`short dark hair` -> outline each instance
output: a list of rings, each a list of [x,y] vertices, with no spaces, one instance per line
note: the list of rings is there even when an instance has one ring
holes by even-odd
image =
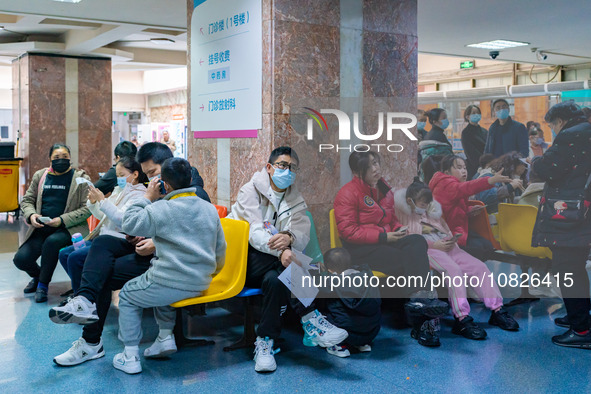
[[[151,160],[156,164],[162,165],[164,162],[166,160],[173,157],[173,153],[167,145],[159,142],[149,142],[140,147],[139,151],[137,153],[137,160],[140,164],[145,162]]]
[[[486,153],[486,154],[481,155],[479,159],[479,166],[482,168],[486,168],[488,164],[492,162],[495,158],[495,156],[494,155],[490,153]]]
[[[368,152],[359,152],[355,151],[350,155],[349,160],[349,165],[352,172],[359,175],[363,178],[371,165],[370,161],[374,157],[380,164],[381,162],[380,155],[376,152],[366,151]]]
[[[295,160],[297,165],[299,165],[299,158],[295,150],[290,147],[285,146],[281,146],[281,147],[276,148],[271,152],[268,163],[273,164],[274,164],[275,160],[280,156],[282,155],[286,155],[290,156],[293,160]]]
[[[490,163],[490,166],[493,171],[497,172],[503,169],[503,175],[507,176],[512,177],[515,173],[517,166],[521,165],[528,166],[522,161],[522,157],[520,153],[516,151],[512,151],[501,156],[497,158]]]
[[[128,170],[133,173],[133,172],[138,171],[138,183],[144,183],[148,182],[148,178],[146,174],[142,171],[141,164],[136,161],[134,157],[126,156],[118,161],[116,165],[121,165]]]
[[[555,105],[549,109],[544,118],[545,121],[549,123],[559,119],[563,120],[567,122],[574,118],[584,117],[584,114],[579,105],[575,104],[574,100],[569,100]]]
[[[436,172],[440,171],[441,166],[441,162],[444,156],[440,155],[432,155],[422,160],[420,167],[423,173],[423,178],[425,183],[428,184]]]
[[[137,153],[137,148],[132,142],[128,141],[122,141],[115,147],[114,151],[114,155],[120,157],[118,158],[131,157],[135,157]]]
[[[351,257],[349,253],[346,249],[342,248],[333,248],[324,253],[324,264],[326,268],[332,271],[340,274],[351,267]]]
[[[542,128],[541,127],[540,123],[533,121],[528,121],[526,124],[526,129],[529,130],[534,126],[538,129]]]
[[[441,164],[441,172],[443,172],[450,171],[452,167],[454,167],[456,162],[461,159],[465,164],[465,159],[460,156],[456,155],[447,155],[442,159]]]
[[[509,104],[507,100],[503,98],[499,98],[499,99],[494,100],[492,106],[493,109],[496,104],[496,103],[501,102],[503,102],[509,106]]]
[[[406,198],[411,198],[415,203],[415,205],[417,201],[424,201],[427,203],[433,202],[433,197],[432,192],[428,186],[424,183],[420,181],[419,177],[415,177],[412,184],[407,187],[406,194]]]
[[[169,185],[175,190],[191,187],[191,166],[189,162],[182,158],[168,158],[161,164],[161,179]]]
[[[436,122],[439,121],[439,118],[442,112],[445,112],[445,109],[441,108],[433,108],[427,112],[428,119],[431,124],[433,125],[435,121]]]
[[[55,150],[64,148],[71,156],[71,152],[69,147],[63,143],[56,143],[52,145],[49,151],[49,157],[50,159],[52,155]]]
[[[471,114],[473,108],[476,108],[481,115],[481,111],[480,108],[476,105],[468,105],[465,110],[464,113],[464,119],[468,122],[469,122],[469,118],[468,118]]]

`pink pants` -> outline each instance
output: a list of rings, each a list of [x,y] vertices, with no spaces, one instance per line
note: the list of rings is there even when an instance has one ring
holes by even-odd
[[[482,299],[486,307],[491,310],[495,310],[503,305],[503,300],[501,294],[495,281],[491,279],[490,272],[487,266],[481,261],[461,249],[457,245],[449,252],[445,252],[429,247],[428,252],[431,268],[453,279],[455,277],[463,277],[466,273],[468,280],[468,286],[470,277],[478,277],[479,286],[475,286],[474,290],[480,299]],[[470,312],[470,306],[467,300],[466,282],[463,279],[461,285],[456,286],[452,283],[448,288],[450,301],[452,312],[456,318],[460,318],[464,316],[468,316]],[[445,278],[444,281],[446,287],[449,283],[449,278]],[[456,284],[461,281],[456,279]],[[475,278],[472,282],[476,282]]]

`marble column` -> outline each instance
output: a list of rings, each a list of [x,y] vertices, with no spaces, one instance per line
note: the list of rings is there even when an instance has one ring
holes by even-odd
[[[24,55],[13,61],[13,121],[15,130],[20,130],[19,156],[24,158],[21,168],[23,183],[28,185],[34,172],[50,164],[48,155],[50,146],[58,142],[67,144],[71,149],[72,166],[85,170],[94,181],[98,179],[98,172],[105,172],[112,164],[111,130],[112,104],[111,63],[109,59],[68,57],[30,53]]]
[[[329,227],[328,214],[338,189],[352,178],[347,163],[349,151],[319,151],[319,143],[339,145],[336,119],[333,115],[326,116],[329,132],[314,131],[314,141],[306,138],[307,116],[302,113],[302,107],[339,109],[351,115],[358,111],[361,133],[374,134],[378,124],[378,112],[416,112],[417,72],[417,0],[262,0],[263,47],[263,126],[256,139],[235,139],[225,140],[191,139],[189,143],[189,159],[197,165],[205,180],[205,188],[217,203],[228,206],[234,202],[240,187],[264,166],[272,149],[281,145],[291,145],[300,156],[301,170],[297,177],[297,184],[310,207],[323,251],[329,247]],[[399,144],[405,148],[401,153],[382,152],[384,175],[393,187],[406,186],[416,173],[417,144],[398,132],[388,142],[384,136],[374,143]],[[190,30],[193,0],[188,0],[188,25]]]

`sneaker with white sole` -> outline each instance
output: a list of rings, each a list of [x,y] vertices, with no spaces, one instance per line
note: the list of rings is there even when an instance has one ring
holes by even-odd
[[[144,354],[145,358],[163,358],[169,356],[177,351],[177,347],[175,341],[174,335],[172,334],[162,339],[158,336],[155,341],[149,348],[145,349]]]
[[[113,367],[128,374],[136,374],[142,372],[142,368],[139,356],[131,356],[127,355],[125,351],[115,355],[113,359]]]
[[[367,344],[366,345],[356,346],[359,352],[371,352],[372,350],[372,349],[371,345]]]
[[[84,338],[80,338],[71,344],[74,345],[67,351],[57,356],[53,359],[54,363],[60,366],[73,366],[78,365],[87,361],[97,359],[102,357],[105,355],[102,340],[96,345],[91,345],[86,342]]]
[[[326,348],[327,352],[332,355],[342,358],[345,358],[350,356],[350,352],[346,347],[337,345],[334,345],[334,346]]]
[[[57,306],[50,309],[49,314],[50,319],[55,323],[60,324],[66,324],[75,323],[83,325],[91,324],[99,320],[95,304],[91,302],[83,296],[76,296],[64,305],[62,306]]]
[[[343,342],[349,335],[347,331],[335,326],[326,320],[326,318],[316,310],[315,310],[312,317],[306,321],[301,321],[304,330],[306,335],[304,337],[304,345],[309,346],[318,345],[325,348],[331,347]]]
[[[275,352],[273,349],[273,339],[257,337],[255,344],[254,356],[255,366],[255,372],[271,372],[275,371],[277,367],[276,362],[274,356]]]

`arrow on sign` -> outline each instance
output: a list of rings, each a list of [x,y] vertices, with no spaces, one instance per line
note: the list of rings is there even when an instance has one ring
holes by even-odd
[[[204,105],[202,103],[201,107],[199,107],[202,111],[202,113],[204,109]]]
[[[200,28],[200,31],[201,35],[205,35],[204,34],[203,28]]]
[[[199,64],[201,65],[203,63],[202,59],[200,59]]]

